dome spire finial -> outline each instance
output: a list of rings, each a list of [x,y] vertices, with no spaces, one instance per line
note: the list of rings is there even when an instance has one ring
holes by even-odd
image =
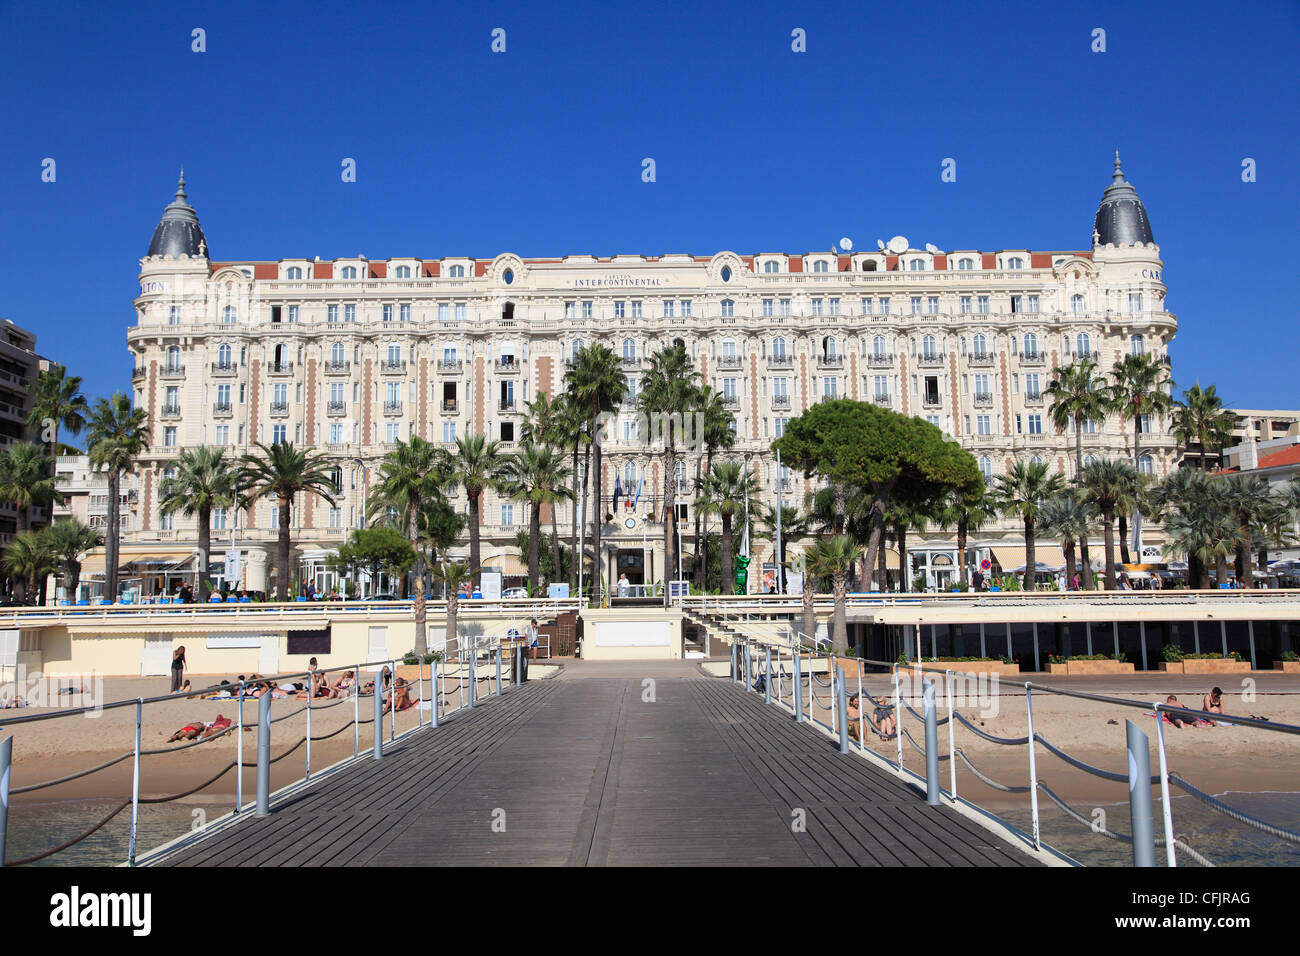
[[[187,197],[185,190],[185,182],[183,166],[181,166],[176,195],[177,201],[184,202]]]
[[[1116,149],[1115,154],[1113,178],[1113,183],[1119,183],[1124,182],[1124,177],[1121,165],[1120,155],[1118,149]]]

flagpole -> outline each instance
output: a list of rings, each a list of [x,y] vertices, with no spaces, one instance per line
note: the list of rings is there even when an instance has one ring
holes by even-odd
[[[778,448],[776,453],[777,471],[777,503],[776,526],[776,594],[784,594],[784,571],[782,559],[782,513],[783,509],[782,496],[782,485],[783,479],[782,475],[781,456]]]

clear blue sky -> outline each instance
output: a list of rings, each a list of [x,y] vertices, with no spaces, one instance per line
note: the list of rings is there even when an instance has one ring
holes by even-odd
[[[1206,3],[786,4],[371,4],[282,3],[0,4],[0,315],[37,332],[39,350],[81,374],[91,397],[130,388],[126,339],[139,264],[182,164],[214,258],[469,256],[822,250],[847,234],[862,248],[896,234],[944,248],[1085,249],[1116,147],[1150,214],[1180,330],[1173,351],[1175,381],[1216,383],[1228,402],[1241,407],[1300,407],[1295,371],[1300,269],[1296,55],[1300,7],[1294,0],[1237,7]],[[342,158],[357,159],[358,183],[340,182]],[[957,183],[940,182],[942,158],[957,159]],[[657,183],[640,181],[642,157],[657,160]],[[190,52],[192,28],[207,30],[207,53]],[[506,54],[489,51],[492,28],[506,29]],[[1257,160],[1258,182],[1241,182],[1242,158]],[[1107,53],[1090,52],[1093,28],[1107,30]],[[57,160],[57,183],[40,182],[43,158]],[[807,53],[791,52],[792,29],[806,30]]]

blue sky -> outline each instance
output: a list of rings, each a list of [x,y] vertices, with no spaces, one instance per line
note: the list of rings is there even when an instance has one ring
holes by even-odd
[[[1300,5],[1025,3],[914,5],[890,4],[465,4],[0,3],[0,315],[37,332],[39,350],[81,374],[91,397],[130,388],[126,340],[139,263],[182,164],[214,258],[469,256],[823,250],[847,234],[861,248],[896,234],[947,248],[1085,249],[1115,147],[1146,206],[1164,257],[1169,306],[1181,320],[1172,355],[1177,384],[1212,383],[1237,407],[1300,408],[1295,338],[1300,276],[1296,45],[1300,37]],[[342,158],[357,159],[358,182],[340,181]],[[957,159],[957,182],[940,182],[942,158]],[[206,29],[207,53],[190,52],[192,28]],[[493,28],[506,29],[506,54],[489,51]],[[656,159],[657,183],[641,182],[642,158]],[[43,158],[57,160],[57,182],[40,182]],[[1242,158],[1256,160],[1258,181],[1241,182]],[[806,30],[807,53],[791,51],[792,29]],[[1090,51],[1095,27],[1106,29],[1106,53]]]

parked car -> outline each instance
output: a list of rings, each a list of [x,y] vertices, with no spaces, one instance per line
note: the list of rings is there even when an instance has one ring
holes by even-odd
[[[528,597],[527,589],[522,587],[516,587],[503,590],[502,594],[502,598],[507,599],[523,599]]]

